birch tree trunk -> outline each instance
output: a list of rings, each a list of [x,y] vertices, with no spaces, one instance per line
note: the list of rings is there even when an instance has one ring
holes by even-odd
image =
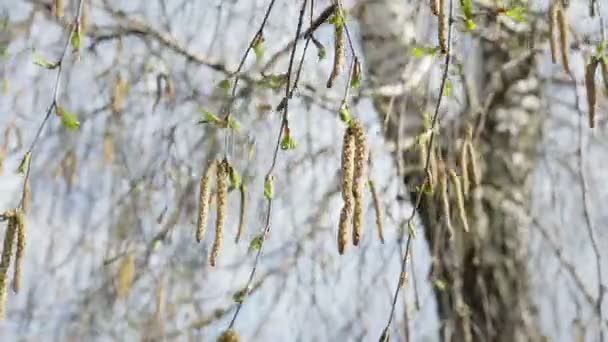
[[[455,38],[453,65],[461,64],[466,71],[466,107],[452,100],[444,101],[440,111],[441,129],[436,141],[438,151],[447,167],[460,174],[459,154],[467,124],[475,128],[474,140],[483,182],[464,200],[470,232],[464,233],[453,190],[449,192],[450,218],[454,234],[450,239],[437,188],[432,195],[425,195],[418,210],[433,259],[430,280],[434,283],[439,316],[442,322],[442,341],[535,341],[541,339],[535,312],[530,296],[530,283],[527,267],[527,228],[520,214],[527,212],[531,202],[531,176],[536,162],[543,118],[539,111],[541,95],[534,54],[527,44],[533,34],[529,24],[517,24],[495,17],[479,24],[476,32],[463,34],[456,23],[454,29]],[[430,66],[443,70],[443,57],[413,58],[411,53],[415,40],[424,45],[436,44],[435,34],[422,34],[415,29],[436,18],[430,14],[426,1],[421,2],[419,9],[396,0],[373,0],[360,3],[355,13],[359,21],[369,85],[379,90],[374,97],[374,104],[382,120],[387,123],[386,138],[396,146],[395,155],[410,171],[404,174],[404,181],[413,202],[424,177],[423,162],[414,138],[423,131],[423,114],[432,112],[439,92],[430,86],[420,86],[429,78],[426,71]],[[454,72],[448,77],[454,82],[460,82],[459,76]],[[472,45],[464,49],[465,40]]]

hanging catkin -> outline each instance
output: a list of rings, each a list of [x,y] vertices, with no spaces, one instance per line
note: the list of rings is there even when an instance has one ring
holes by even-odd
[[[451,220],[451,215],[449,198],[448,191],[448,183],[447,174],[443,167],[439,176],[440,197],[441,197],[442,210],[445,224],[448,231],[449,236],[452,237],[453,235],[453,228]]]
[[[564,12],[561,8],[557,10],[557,22],[559,30],[560,45],[560,49],[562,58],[562,62],[564,69],[567,74],[571,75],[571,71],[569,63],[569,37],[568,26]]]
[[[447,47],[448,45],[448,26],[447,19],[445,11],[446,11],[446,0],[439,0],[439,5],[437,18],[438,20],[438,39],[440,48],[443,53],[447,53],[448,49]]]
[[[430,0],[430,8],[433,15],[437,16],[439,15],[440,1],[441,0]]]
[[[229,329],[225,331],[218,337],[217,342],[240,342],[240,338],[237,332],[233,329]]]
[[[461,147],[460,156],[460,163],[462,178],[463,196],[468,197],[470,185],[469,178],[469,172],[468,168],[469,164],[468,157],[468,150],[467,146],[469,141],[465,138]]]
[[[557,59],[557,55],[558,43],[556,35],[557,19],[558,5],[555,3],[551,3],[549,10],[549,34],[550,48],[552,63],[556,65]]]
[[[2,255],[0,262],[0,319],[4,319],[5,315],[5,309],[8,292],[8,269],[9,269],[11,260],[14,240],[17,228],[16,211],[12,210],[5,213],[4,216],[7,221],[7,227],[5,232]]]
[[[21,277],[23,261],[25,251],[27,234],[27,230],[24,213],[20,210],[16,210],[15,215],[15,219],[17,238],[17,246],[15,258],[14,263],[14,270],[12,287],[14,292],[17,293],[19,292],[21,283]]]
[[[334,16],[337,16],[336,21],[334,24],[334,56],[333,67],[329,78],[326,84],[327,88],[332,88],[336,79],[342,71],[344,67],[345,62],[346,42],[343,13],[339,9]]]
[[[363,213],[364,191],[367,178],[367,164],[369,157],[369,148],[367,138],[362,124],[357,120],[353,120],[351,127],[353,130],[355,138],[355,157],[353,183],[354,208],[353,227],[353,245],[357,246],[359,244],[363,231],[364,217]]]
[[[451,182],[454,186],[454,189],[456,201],[459,217],[463,226],[464,231],[468,233],[469,229],[468,222],[465,209],[462,185],[458,176],[453,170],[449,170],[449,174]]]
[[[196,235],[196,241],[200,243],[203,239],[205,234],[209,210],[210,201],[211,195],[211,180],[215,171],[217,167],[217,162],[213,160],[208,166],[203,176],[201,177],[199,193],[199,200],[198,217]]]
[[[383,212],[378,193],[374,183],[371,179],[369,182],[369,186],[372,197],[373,204],[375,211],[375,216],[377,229],[379,238],[382,244],[385,242],[383,231],[384,231],[383,226]]]
[[[342,186],[341,189],[344,204],[340,214],[337,243],[338,243],[338,250],[339,254],[343,254],[348,242],[349,227],[352,223],[352,219],[354,207],[353,181],[355,165],[355,154],[356,144],[354,132],[352,128],[348,127],[345,131],[343,138],[341,165]]]
[[[596,110],[597,91],[595,81],[595,75],[599,62],[597,58],[593,57],[586,66],[585,71],[585,81],[589,114],[589,128],[595,128]]]
[[[245,229],[245,225],[247,196],[247,189],[245,184],[242,182],[239,188],[240,199],[239,218],[239,222],[237,232],[235,239],[235,243],[239,242],[243,234]]]
[[[209,259],[210,264],[213,268],[217,263],[217,259],[221,249],[223,240],[223,235],[225,224],[227,209],[228,178],[228,163],[224,160],[218,164],[216,171],[217,202],[216,213],[216,226],[215,237],[211,252]]]

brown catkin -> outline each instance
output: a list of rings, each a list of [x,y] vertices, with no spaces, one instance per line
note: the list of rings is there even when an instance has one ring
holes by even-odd
[[[468,151],[467,146],[469,142],[467,138],[463,142],[460,153],[460,163],[462,178],[463,195],[468,198],[470,186],[469,177],[469,172],[468,168],[469,164],[468,159]]]
[[[196,241],[200,243],[203,239],[205,234],[208,216],[209,212],[209,208],[211,196],[211,180],[215,171],[217,167],[217,162],[213,160],[208,166],[204,174],[201,178],[199,192],[199,200],[198,217],[196,235]]]
[[[233,329],[229,329],[225,331],[218,337],[217,342],[240,342],[240,338],[237,332]]]
[[[383,226],[383,212],[378,193],[374,183],[371,179],[369,182],[369,186],[372,197],[373,204],[375,211],[375,216],[378,234],[379,240],[380,238],[381,244],[385,242],[383,231],[384,231]]]
[[[558,44],[555,30],[557,25],[557,17],[558,7],[556,3],[551,3],[549,10],[549,22],[550,48],[552,63],[556,65],[557,59],[557,54]]]
[[[4,215],[8,221],[5,233],[2,254],[0,262],[0,319],[4,319],[5,315],[5,309],[8,292],[8,271],[11,260],[14,240],[17,228],[17,220],[15,211],[10,211],[4,214]]]
[[[439,0],[439,5],[437,19],[438,17],[438,36],[439,46],[442,52],[447,54],[447,47],[448,43],[447,40],[448,32],[447,17],[445,12],[446,8],[446,0]]]
[[[216,172],[217,201],[216,212],[216,228],[215,237],[211,252],[209,259],[209,263],[213,268],[217,263],[217,259],[221,249],[223,240],[223,235],[225,224],[227,209],[228,178],[228,165],[226,161],[221,161],[218,165]]]
[[[585,81],[589,114],[589,124],[590,128],[595,128],[596,109],[597,91],[595,81],[595,75],[599,62],[597,58],[593,57],[590,62],[586,65],[585,72]]]
[[[349,239],[348,240],[349,227],[352,223],[352,219],[354,207],[353,181],[355,166],[356,141],[353,129],[350,127],[345,130],[343,141],[341,163],[342,188],[341,188],[344,204],[340,215],[337,241],[339,254],[343,254]]]
[[[481,172],[478,165],[477,160],[477,154],[471,141],[467,142],[466,147],[468,155],[469,167],[469,171],[471,172],[472,180],[472,184],[475,186],[479,186],[481,183]]]
[[[239,222],[237,232],[235,239],[235,243],[238,243],[243,234],[245,229],[245,225],[247,196],[247,189],[245,184],[242,182],[239,188],[240,199],[239,218]]]
[[[464,231],[468,233],[469,229],[468,222],[465,209],[462,185],[458,176],[453,170],[449,170],[450,180],[454,186],[454,190],[455,194],[459,217],[463,226]]]
[[[17,238],[17,246],[16,253],[14,261],[14,268],[12,288],[15,293],[19,292],[21,285],[21,277],[23,261],[25,251],[27,234],[27,230],[24,213],[20,210],[15,211],[15,219]]]
[[[355,157],[353,183],[353,196],[355,201],[354,206],[353,229],[353,245],[357,246],[359,244],[363,231],[364,217],[363,213],[364,191],[365,185],[367,178],[367,164],[369,157],[369,147],[366,135],[363,126],[358,120],[354,120],[351,126],[353,130],[355,138]]]
[[[53,6],[53,10],[54,14],[58,19],[62,19],[64,15],[64,12],[65,4],[64,0],[55,0]]]
[[[345,63],[346,41],[343,19],[338,19],[338,23],[334,24],[334,32],[335,36],[334,45],[334,58],[333,67],[329,78],[326,84],[327,88],[332,88],[336,79],[342,71]],[[342,15],[339,10],[335,15]]]
[[[439,15],[440,1],[441,0],[430,0],[430,8],[433,15],[437,16]]]
[[[447,173],[443,169],[439,177],[440,193],[443,215],[444,219],[448,232],[449,236],[452,237],[453,235],[453,228],[451,220],[451,215],[449,198],[448,191],[448,186]]]
[[[604,87],[604,91],[608,94],[608,57],[604,57],[600,58],[599,61],[601,67],[601,71],[603,80]]]
[[[562,63],[565,71],[567,74],[571,75],[571,71],[569,63],[569,37],[568,26],[564,12],[561,8],[557,10],[557,22],[559,30],[560,46],[561,55],[562,59]]]

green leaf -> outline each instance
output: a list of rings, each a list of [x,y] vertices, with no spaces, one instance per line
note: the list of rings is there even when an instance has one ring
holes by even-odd
[[[262,58],[263,60],[265,50],[264,46],[264,42],[265,40],[263,36],[264,35],[258,35],[254,41],[252,47],[256,56],[256,61],[261,64]]]
[[[270,74],[272,75],[267,75],[263,76],[262,82],[262,85],[275,91],[281,89],[287,82],[287,74]]]
[[[280,146],[282,150],[292,150],[296,148],[296,143],[294,139],[289,135],[285,135],[282,140]]]
[[[235,131],[239,131],[241,126],[239,122],[231,116],[228,118],[227,127]]]
[[[408,230],[408,234],[414,238],[415,240],[416,236],[416,232],[415,227],[412,221],[411,220],[407,222]]]
[[[526,16],[527,15],[526,10],[524,7],[519,6],[510,9],[506,11],[505,15],[509,17],[518,22],[522,22],[522,23],[527,21]]]
[[[57,106],[56,109],[56,113],[61,119],[64,126],[70,131],[75,131],[79,130],[80,126],[77,115],[64,109],[63,107]]]
[[[34,63],[39,66],[50,70],[57,68],[60,64],[60,61],[54,62],[50,62],[40,55],[34,50],[33,51]]]
[[[472,20],[470,19],[466,19],[465,23],[468,30],[471,31],[475,30],[477,26],[476,27],[476,23]]]
[[[453,92],[453,85],[451,81],[447,79],[443,90],[443,96],[448,97],[452,96]]]
[[[233,299],[235,303],[242,303],[247,295],[247,289],[245,288],[240,290],[239,290],[233,294]]]
[[[360,87],[362,78],[362,74],[360,61],[356,57],[354,62],[352,76],[351,83],[351,87],[356,88]]]
[[[80,51],[82,40],[82,33],[80,28],[80,24],[79,24],[74,31],[71,36],[70,41],[74,53],[78,53]]]
[[[434,282],[434,286],[439,290],[441,291],[445,291],[447,289],[447,285],[446,282],[440,279],[436,279]]]
[[[440,48],[436,46],[430,47],[418,46],[420,47],[414,47],[411,52],[413,56],[417,58],[421,58],[425,56],[435,56],[440,50]]]
[[[348,125],[352,120],[352,116],[351,115],[348,107],[346,103],[343,102],[340,107],[339,112],[339,116],[341,121]]]
[[[273,177],[272,175],[268,175],[265,180],[264,187],[264,197],[269,200],[271,200],[273,198],[274,194],[274,190]]]
[[[263,235],[258,235],[254,237],[250,243],[249,247],[249,251],[256,251],[261,249],[263,241]]]
[[[217,86],[219,89],[226,90],[230,90],[231,86],[231,83],[229,79],[225,79],[221,81],[220,81]]]
[[[199,122],[199,124],[206,123],[214,124],[215,125],[222,125],[224,124],[224,120],[220,119],[218,116],[211,112],[205,109],[201,109],[202,114],[202,118]]]
[[[235,167],[230,166],[229,174],[230,184],[230,190],[237,189],[241,187],[242,183],[242,178],[240,174],[233,168]]]
[[[27,152],[22,159],[19,165],[18,169],[18,173],[22,175],[25,175],[30,166],[31,158],[31,152]]]
[[[473,14],[473,5],[472,0],[460,0],[461,7],[465,18],[467,19],[467,21],[471,20],[472,22]]]

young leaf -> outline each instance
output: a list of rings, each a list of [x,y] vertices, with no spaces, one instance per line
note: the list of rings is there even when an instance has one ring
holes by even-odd
[[[263,242],[263,237],[262,235],[258,235],[254,237],[250,243],[249,247],[249,251],[255,251],[260,250],[261,247]]]
[[[34,49],[32,53],[34,58],[34,63],[39,66],[50,70],[57,68],[60,64],[60,61],[54,62],[50,62],[40,55],[39,55]]]
[[[526,22],[526,11],[524,7],[519,7],[519,6],[510,9],[506,11],[505,15],[511,18],[516,21],[521,23]]]
[[[82,33],[80,27],[80,25],[78,25],[72,34],[70,40],[71,46],[72,44],[73,53],[79,53],[81,47],[82,37]]]
[[[31,160],[31,152],[27,152],[22,159],[18,168],[18,172],[19,174],[24,175],[26,174],[30,164]]]
[[[265,180],[264,187],[264,197],[269,200],[271,200],[273,198],[274,194],[274,190],[273,177],[272,175],[268,175]]]
[[[235,303],[242,303],[247,295],[247,289],[245,288],[240,290],[239,290],[233,294],[233,299]]]
[[[265,40],[263,34],[258,34],[260,35],[257,35],[252,45],[252,47],[256,56],[256,60],[259,64],[262,60],[265,52],[264,45]]]
[[[343,102],[339,110],[339,116],[342,121],[346,124],[348,125],[352,120],[352,117],[348,108],[347,104]]]
[[[61,119],[63,124],[68,130],[73,131],[77,131],[80,127],[80,123],[76,114],[73,113],[68,111],[65,108],[58,106],[56,108],[56,113]]]

